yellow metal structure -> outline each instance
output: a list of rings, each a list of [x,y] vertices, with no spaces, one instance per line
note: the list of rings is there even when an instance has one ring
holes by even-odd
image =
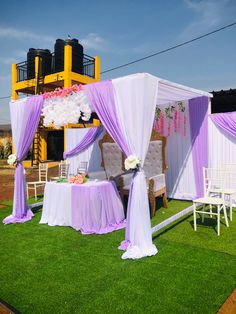
[[[72,86],[74,84],[88,84],[96,82],[100,80],[100,58],[97,56],[94,57],[95,61],[95,69],[94,78],[84,75],[72,72],[72,47],[66,44],[64,51],[64,71],[59,72],[47,75],[43,79],[43,87],[44,91],[51,91],[59,87],[63,87],[67,88]],[[17,76],[17,64],[12,64],[12,99],[14,100],[18,99],[18,93],[35,94],[35,89],[37,85],[37,81],[39,73],[38,74],[39,65],[38,67],[39,61],[39,57],[35,57],[35,78],[33,79],[22,81],[19,82]]]
[[[42,66],[40,57],[35,57],[35,78],[29,80],[19,81],[18,77],[18,73],[17,64],[12,64],[12,99],[16,101],[19,97],[19,93],[32,94],[37,94],[39,85],[40,85],[41,92],[45,92],[52,91],[60,87],[68,88],[75,84],[88,84],[96,82],[100,80],[100,58],[97,56],[94,57],[94,77],[89,76],[76,73],[72,71],[72,48],[69,44],[64,47],[64,71],[59,72],[51,74],[41,77],[41,72]],[[42,125],[38,130],[35,139],[34,144],[36,163],[47,160],[47,133],[51,128],[42,128]],[[66,137],[65,126],[64,131],[64,149],[66,146]],[[100,123],[99,120],[94,119],[94,125],[98,125]],[[75,127],[84,127],[84,125],[79,125],[79,124]],[[92,125],[85,125],[88,127]]]

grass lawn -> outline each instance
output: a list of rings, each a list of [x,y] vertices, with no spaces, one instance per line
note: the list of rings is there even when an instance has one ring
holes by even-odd
[[[215,313],[236,286],[236,212],[234,208],[233,215],[233,221],[228,229],[222,222],[221,227],[221,237],[217,236],[215,219],[205,219],[205,223],[201,224],[199,219],[197,232],[192,231],[193,216],[189,215],[153,235],[153,240],[159,251],[156,256],[137,260],[121,260],[121,253],[117,248],[120,242],[124,237],[124,230],[117,231],[106,235],[83,235],[68,227],[51,227],[39,224],[41,211],[36,212],[33,220],[22,225],[6,225],[0,224],[0,247],[1,253],[0,276],[0,297],[24,314],[70,313],[168,313],[178,313],[182,314],[197,313],[201,314]],[[168,209],[160,208],[151,222],[154,225],[190,205],[186,202],[170,201]],[[9,207],[0,210],[0,216],[1,220],[11,212],[11,202],[5,202]]]

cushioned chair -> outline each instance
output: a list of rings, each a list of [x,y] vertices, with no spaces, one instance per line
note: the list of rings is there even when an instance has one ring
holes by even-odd
[[[156,198],[160,196],[163,200],[163,205],[166,209],[168,206],[165,176],[165,172],[167,168],[166,163],[166,138],[160,135],[153,130],[151,137],[149,146],[143,168],[147,179],[148,193],[151,210],[151,216],[154,216],[156,211]],[[124,182],[124,184],[121,184],[121,195],[129,195],[130,183]]]
[[[155,215],[156,207],[156,197],[161,196],[163,200],[164,207],[168,207],[166,188],[165,178],[166,162],[166,138],[161,136],[153,130],[149,147],[144,165],[144,169],[147,179],[148,191],[149,199],[151,207],[151,216]],[[124,164],[125,156],[121,151],[118,146],[108,134],[104,134],[106,135],[100,140],[99,144],[102,154],[102,165],[104,166],[107,178],[115,180],[121,195],[122,199],[124,199],[124,196],[129,194],[130,185],[132,174],[124,174]]]
[[[108,133],[107,132],[99,142],[99,146],[101,151],[102,161],[101,165],[104,169],[105,177],[105,179],[110,180],[114,180],[116,184],[118,189],[120,189],[121,183],[122,182],[121,177],[124,173],[124,156],[117,144],[116,144]],[[129,178],[126,179],[129,180]]]
[[[37,188],[44,187],[46,183],[48,180],[48,164],[46,163],[40,163],[39,166],[39,181],[27,182],[27,200],[29,197],[29,190],[34,190],[35,201],[36,199],[37,201]]]

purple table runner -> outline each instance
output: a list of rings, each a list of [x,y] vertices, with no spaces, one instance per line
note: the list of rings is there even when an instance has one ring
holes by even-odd
[[[82,234],[105,234],[125,227],[123,206],[116,188],[111,182],[105,181],[99,182],[89,182],[88,184],[80,185],[72,185],[71,189],[72,189],[71,193],[72,199],[71,203],[72,211],[72,227],[76,230],[80,230]]]

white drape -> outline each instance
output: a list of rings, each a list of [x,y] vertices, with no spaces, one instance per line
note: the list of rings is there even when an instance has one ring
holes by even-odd
[[[69,174],[73,175],[77,174],[77,169],[80,161],[87,161],[88,163],[88,170],[89,172],[93,172],[102,170],[101,165],[101,153],[98,145],[98,141],[99,141],[101,137],[99,137],[92,145],[85,150],[79,154],[68,158],[68,162],[70,163]],[[89,128],[85,128],[71,129],[67,128],[69,129],[66,129],[66,151],[68,151],[74,148],[83,138],[86,134],[88,132]]]
[[[227,170],[227,165],[235,170],[236,168],[236,138],[226,132],[219,127],[212,121],[210,117],[208,119],[208,125],[209,131],[208,129],[209,143],[209,167],[214,168],[226,168]],[[235,190],[236,188],[236,181],[235,183],[236,175],[232,173],[230,179],[231,180],[227,181],[228,187]],[[236,196],[234,193],[233,198],[233,205],[236,206]]]
[[[141,166],[143,166],[147,151],[150,139],[157,100],[158,86],[158,78],[147,74],[142,73],[118,79],[112,80],[115,92],[115,100],[117,107],[117,112],[121,127],[126,141],[132,154],[137,156],[141,161]],[[157,254],[157,249],[152,243],[152,238],[150,220],[150,216],[146,181],[144,172],[140,171],[134,177],[132,193],[132,201],[129,210],[130,215],[129,234],[131,245],[122,256],[123,259],[130,258],[134,259]]]
[[[214,124],[214,123],[209,116],[208,120],[208,124],[209,130],[208,134],[209,138],[209,167],[215,168],[216,167],[220,167],[226,164],[236,164],[236,138],[235,138],[221,129],[221,128]]]
[[[183,133],[172,133],[167,139],[167,161],[168,169],[166,173],[166,177],[167,191],[169,197],[177,199],[192,199],[196,197],[196,189],[194,175],[192,156],[192,150],[190,132],[189,119],[187,118],[186,130],[186,136],[184,137]],[[188,118],[189,117],[188,108],[188,104],[186,107],[186,114]]]
[[[15,153],[17,156],[17,152],[19,147],[19,142],[20,136],[22,132],[22,128],[24,128],[24,124],[23,121],[25,117],[25,108],[23,104],[26,102],[27,98],[23,98],[16,101],[18,102],[16,103],[13,101],[11,101],[9,105],[10,107],[11,119],[11,123],[13,139]]]

